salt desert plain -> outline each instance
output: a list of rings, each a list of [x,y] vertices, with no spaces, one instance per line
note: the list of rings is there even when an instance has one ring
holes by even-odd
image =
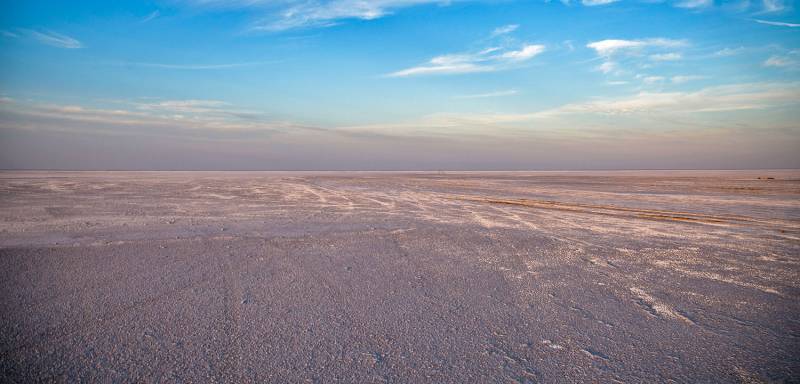
[[[487,172],[483,173],[233,172],[9,172],[0,172],[0,382],[406,382],[410,383],[563,382],[798,382],[800,373],[800,171]]]

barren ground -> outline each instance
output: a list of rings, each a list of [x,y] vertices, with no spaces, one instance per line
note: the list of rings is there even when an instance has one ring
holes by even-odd
[[[800,381],[800,171],[706,172],[438,173],[1,172],[0,181],[0,382],[58,381],[63,382],[431,382],[761,382]]]

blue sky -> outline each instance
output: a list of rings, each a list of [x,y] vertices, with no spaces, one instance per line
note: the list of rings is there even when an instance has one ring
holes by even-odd
[[[298,0],[53,1],[0,1],[0,168],[97,169],[499,169],[800,168],[800,18],[793,1],[769,0],[720,2],[704,0],[650,1],[607,0],[561,1]]]

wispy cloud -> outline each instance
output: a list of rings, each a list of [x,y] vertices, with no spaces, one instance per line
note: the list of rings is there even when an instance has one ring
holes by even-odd
[[[56,47],[68,49],[77,49],[85,47],[81,42],[74,38],[65,35],[50,31],[41,31],[25,29],[20,29],[21,32],[35,39],[44,44]]]
[[[737,55],[743,53],[746,49],[743,47],[731,48],[727,47],[717,51],[713,54],[714,56],[723,57],[732,56]]]
[[[640,76],[640,78],[644,84],[648,84],[649,85],[662,83],[665,79],[663,76]]]
[[[421,75],[430,75],[459,74],[485,72],[490,72],[515,68],[520,64],[528,61],[544,52],[546,48],[543,44],[516,43],[514,39],[504,36],[513,32],[518,27],[515,25],[509,25],[495,29],[488,38],[495,41],[490,46],[479,51],[442,55],[431,58],[426,63],[387,74],[386,77],[405,77]],[[488,44],[485,40],[481,40],[484,44]]]
[[[403,8],[428,4],[445,6],[455,1],[470,1],[468,0],[314,0],[299,1],[293,0],[187,0],[184,2],[197,7],[212,8],[247,8],[258,9],[263,13],[260,19],[251,25],[251,29],[257,31],[282,31],[294,29],[332,26],[349,19],[369,20],[381,18]]]
[[[795,55],[788,54],[790,55],[775,55],[771,56],[761,64],[766,67],[791,68],[796,68],[800,67],[800,62]]]
[[[591,42],[585,46],[593,50],[603,62],[595,67],[595,70],[605,74],[618,76],[627,72],[621,64],[630,64],[643,68],[651,66],[652,62],[671,61],[682,59],[682,54],[672,50],[688,45],[688,41],[664,38],[649,38],[647,39],[609,39]],[[650,65],[638,61],[642,57],[649,59]]]
[[[787,7],[785,0],[763,0],[763,9],[762,13],[771,13],[784,11]]]
[[[649,56],[650,60],[659,62],[666,61],[676,61],[682,59],[682,54],[678,53],[670,52],[672,53],[654,54]]]
[[[650,47],[665,47],[669,48],[680,47],[687,45],[686,40],[679,40],[664,38],[652,38],[648,39],[629,40],[617,39],[609,39],[588,43],[587,47],[595,50],[598,55],[607,57],[617,54],[627,54],[638,51]]]
[[[657,112],[670,113],[695,113],[763,109],[796,104],[800,103],[800,84],[796,83],[783,84],[777,83],[748,83],[709,87],[693,92],[641,92],[632,96],[615,99],[598,100],[584,103],[569,104],[553,110],[541,112],[538,116],[550,116],[562,114],[584,113],[599,114],[610,114],[653,113]]]
[[[149,14],[141,20],[141,23],[146,23],[150,21],[159,17],[160,16],[160,12],[159,10],[155,10]]]
[[[162,129],[188,131],[225,131],[229,132],[250,131],[274,131],[296,127],[293,123],[271,120],[259,113],[237,108],[225,102],[217,100],[160,100],[154,101],[124,100],[116,102],[117,106],[106,108],[89,107],[78,105],[61,105],[32,103],[28,102],[20,103],[13,102],[0,104],[12,104],[2,110],[0,115],[17,114],[39,119],[41,121],[60,121],[57,125],[72,126],[84,124],[94,126],[99,130],[111,132],[122,129],[149,130],[157,130]],[[49,129],[46,125],[40,129]]]
[[[521,137],[533,133],[550,132],[561,140],[565,140],[568,131],[580,135],[591,129],[596,134],[617,138],[622,125],[628,124],[628,134],[636,135],[646,132],[677,128],[674,121],[684,119],[678,125],[702,128],[705,123],[712,123],[720,118],[708,113],[740,111],[761,111],[762,115],[752,115],[739,123],[745,124],[747,120],[760,127],[765,127],[759,120],[773,109],[782,107],[788,109],[800,104],[800,83],[781,84],[777,83],[747,83],[710,87],[691,92],[640,92],[616,98],[595,98],[590,101],[566,104],[555,108],[537,111],[513,113],[435,113],[404,122],[374,124],[347,128],[361,132],[377,132],[395,135],[448,137],[457,134],[461,137],[484,134],[490,127],[494,137]],[[641,130],[642,121],[652,124],[655,120],[662,123],[652,126],[653,130]]]
[[[586,6],[596,6],[610,4],[618,1],[620,0],[581,0],[582,4]]]
[[[534,57],[542,53],[545,49],[545,45],[533,44],[528,44],[523,46],[518,50],[512,50],[501,53],[499,56],[501,59],[513,61],[525,61]]]
[[[794,28],[800,27],[800,24],[796,23],[780,22],[763,20],[759,19],[754,19],[755,22],[768,25],[785,27]]]
[[[206,113],[214,111],[218,111],[229,104],[225,102],[216,100],[195,100],[172,100],[143,103],[135,103],[140,110],[157,111],[178,112],[183,113],[187,112],[196,113]]]
[[[605,74],[608,74],[613,72],[617,70],[618,67],[616,63],[611,61],[606,61],[595,67],[596,70]]]
[[[488,98],[503,97],[515,95],[519,93],[517,90],[512,89],[510,90],[497,91],[485,93],[464,95],[460,95],[455,97],[457,99],[473,99]]]
[[[13,38],[17,38],[20,36],[17,34],[9,31],[3,30],[1,32],[0,30],[0,35],[4,36],[2,37]]]
[[[404,77],[420,75],[447,74],[460,74],[482,72],[490,72],[513,68],[515,64],[525,62],[545,51],[545,46],[537,44],[526,44],[514,50],[504,50],[500,48],[489,48],[476,53],[453,54],[434,57],[425,64],[405,69],[388,74],[389,77]]]
[[[667,3],[673,7],[685,9],[692,11],[698,11],[715,7],[715,0],[640,0],[639,3],[647,3],[656,4]],[[716,6],[730,11],[739,12],[753,9],[750,0],[741,0],[743,1],[718,4]],[[759,13],[776,12],[787,8],[784,0],[761,0],[764,1]],[[621,2],[621,0],[579,0],[582,5],[591,7],[600,6]],[[565,5],[570,5],[572,0],[560,0]]]
[[[459,74],[495,71],[494,67],[477,63],[475,58],[470,55],[452,55],[450,56],[441,56],[431,59],[427,64],[409,68],[391,73],[386,76],[391,77],[404,77],[420,75],[447,74]]]
[[[700,80],[708,78],[706,76],[694,75],[677,75],[672,77],[671,78],[671,82],[674,84],[681,84],[689,82],[696,80]]]
[[[694,9],[698,9],[705,8],[709,7],[713,5],[713,0],[685,0],[674,3],[674,6],[681,8]]]
[[[372,20],[391,15],[405,8],[428,5],[447,6],[455,2],[477,2],[482,0],[275,0],[176,0],[182,3],[195,8],[211,10],[224,9],[249,9],[255,12],[254,20],[250,24],[249,29],[253,31],[277,32],[297,29],[329,27],[338,25],[348,20]],[[758,5],[748,0],[744,0],[734,7],[729,4],[715,5],[714,0],[669,0],[668,3],[672,6],[694,11],[717,7],[725,7],[736,12],[759,10],[756,14],[773,13],[781,12],[791,8],[790,4],[785,0],[761,0]],[[592,7],[608,5],[620,2],[620,0],[580,0],[583,6]],[[495,32],[499,34],[512,32],[518,26],[509,24],[509,32],[499,28]],[[664,0],[643,0],[642,3],[660,3]],[[562,4],[569,5],[571,0],[561,0]]]
[[[495,115],[483,117],[475,121],[494,121],[506,123],[579,114],[624,115],[628,114],[683,113],[700,113],[766,109],[800,104],[800,83],[744,83],[709,87],[692,92],[642,92],[619,98],[598,99],[587,102],[567,104],[556,108],[527,114]]]
[[[519,25],[515,24],[509,24],[511,25],[507,25],[499,27],[494,30],[491,35],[493,37],[504,35],[511,33],[515,31],[519,28]]]

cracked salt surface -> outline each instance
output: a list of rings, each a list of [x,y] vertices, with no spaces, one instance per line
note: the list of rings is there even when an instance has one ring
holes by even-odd
[[[143,382],[161,381],[282,382],[319,381],[362,382],[663,382],[800,381],[797,338],[800,331],[800,175],[797,171],[665,172],[508,173],[190,173],[82,173],[0,172],[0,382],[60,381]]]

